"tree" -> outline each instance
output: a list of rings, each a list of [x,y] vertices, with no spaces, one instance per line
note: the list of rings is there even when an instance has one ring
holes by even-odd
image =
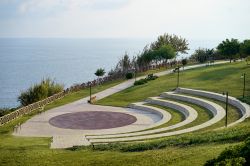
[[[157,61],[155,62],[161,61],[162,61],[162,60],[166,62],[168,59],[172,59],[176,56],[176,52],[175,51],[172,47],[173,46],[168,45],[164,45],[162,46],[157,50],[153,51],[152,58],[153,59]]]
[[[195,59],[193,60],[200,62],[198,63],[203,63],[207,61],[209,58],[209,54],[207,50],[209,49],[200,48],[196,50],[195,51],[191,56],[190,59]]]
[[[175,57],[176,56],[176,52],[175,51],[172,47],[171,45],[165,45],[167,44],[163,45],[160,48],[153,50],[149,48],[148,47],[144,48],[143,52],[138,56],[137,57],[137,63],[139,67],[143,66],[147,66],[147,67],[153,62],[155,62],[157,66],[158,62],[166,61]]]
[[[242,58],[245,58],[250,55],[250,40],[245,40],[243,41],[245,42],[241,43],[240,48],[240,53]]]
[[[157,53],[154,53],[162,59],[166,59],[165,60],[174,58],[175,56],[175,51],[172,47],[171,45],[165,45],[161,46],[158,50],[154,51]]]
[[[137,67],[137,58],[138,57],[134,56],[133,57],[130,63],[131,63],[131,65],[136,71]]]
[[[238,40],[236,39],[230,39],[232,40],[227,39],[226,40],[221,42],[217,47],[218,50],[220,54],[224,55],[225,56],[230,59],[230,64],[231,62],[231,60],[236,58],[237,54],[239,54],[240,46],[240,44]]]
[[[148,68],[150,64],[153,59],[152,60],[153,55],[153,51],[148,48],[150,47],[146,46],[145,46],[141,54],[138,55],[137,58],[136,62],[138,67],[141,68]]]
[[[100,68],[96,70],[95,75],[99,77],[98,78],[104,75],[105,74],[105,70],[102,68]]]
[[[187,65],[188,62],[186,58],[184,60],[183,58],[181,62],[183,66],[183,70],[184,68],[184,66]]]
[[[187,40],[186,39],[181,37],[181,36],[166,34],[166,33],[162,35],[157,38],[157,41],[153,42],[150,46],[150,47],[152,50],[156,50],[163,46],[164,45],[168,45],[172,46],[172,47],[178,55],[178,53],[180,53],[187,54],[187,50],[189,50],[188,45],[189,45]]]
[[[120,70],[125,74],[130,70],[132,65],[129,57],[127,53],[125,52],[124,56],[120,59],[118,63],[118,67],[122,69]]]
[[[248,56],[247,58],[246,56],[246,62],[248,66],[250,63],[250,56]]]
[[[214,49],[206,49],[207,59],[208,57],[207,61],[208,59],[208,64],[210,64],[214,63],[214,58],[215,60],[216,53]]]

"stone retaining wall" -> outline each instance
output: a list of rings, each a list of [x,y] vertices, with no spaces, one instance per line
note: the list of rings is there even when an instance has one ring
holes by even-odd
[[[22,107],[8,114],[1,117],[0,118],[0,126],[5,124],[25,114],[27,114],[33,111],[43,107],[47,104],[51,103],[52,102],[65,96],[66,94],[66,92],[64,91],[59,93],[58,93],[45,99],[29,105],[24,107]]]

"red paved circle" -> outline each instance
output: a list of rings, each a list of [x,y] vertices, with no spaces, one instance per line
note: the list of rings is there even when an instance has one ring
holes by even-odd
[[[116,112],[93,111],[87,111],[85,112],[80,112],[63,114],[52,118],[49,121],[50,124],[56,127],[70,129],[82,129],[86,130],[101,129],[106,129],[125,126],[134,123],[137,119],[133,116],[128,114]]]

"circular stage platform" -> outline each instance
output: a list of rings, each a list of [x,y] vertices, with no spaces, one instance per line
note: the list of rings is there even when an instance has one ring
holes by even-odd
[[[70,113],[60,115],[52,118],[49,121],[50,124],[58,128],[73,129],[89,130],[102,129],[107,129],[125,126],[134,123],[137,119],[133,116],[128,114],[116,112],[93,111],[92,111],[86,111],[82,112]]]

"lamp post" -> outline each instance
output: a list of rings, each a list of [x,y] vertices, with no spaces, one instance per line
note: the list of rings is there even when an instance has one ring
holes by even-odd
[[[245,96],[245,87],[246,77],[246,73],[243,73],[241,77],[242,79],[243,77],[243,99]]]
[[[175,69],[179,70],[176,72],[178,72],[177,81],[177,89],[179,86],[179,75],[180,69],[179,64],[177,68]]]
[[[223,95],[226,95],[226,114],[225,121],[225,125],[227,128],[228,116],[228,92],[223,92]]]
[[[90,92],[89,90],[90,96],[90,98],[89,101],[91,105],[91,101],[92,95],[91,97],[92,93],[91,84],[89,84],[89,88]]]
[[[135,81],[136,83],[136,68],[135,66],[134,73]]]

